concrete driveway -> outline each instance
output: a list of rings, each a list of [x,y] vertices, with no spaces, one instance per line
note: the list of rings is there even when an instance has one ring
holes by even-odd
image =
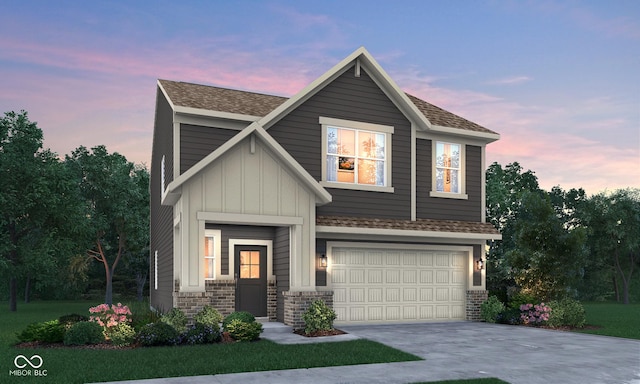
[[[640,341],[523,327],[469,322],[451,322],[396,325],[370,325],[337,327],[348,332],[351,336],[373,340],[422,357],[424,361],[401,363],[377,364],[246,373],[145,380],[130,382],[138,384],[173,384],[182,383],[193,384],[216,383],[224,384],[253,383],[267,384],[272,383],[360,383],[364,384],[387,383],[411,383],[427,381],[490,377],[496,377],[513,384],[547,383],[572,384],[640,383]],[[277,342],[279,330],[269,335],[262,335]],[[283,335],[283,340],[291,341],[291,334]]]

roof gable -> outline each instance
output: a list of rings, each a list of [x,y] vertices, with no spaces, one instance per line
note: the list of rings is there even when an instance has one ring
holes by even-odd
[[[294,173],[303,184],[315,193],[318,204],[325,204],[331,202],[332,196],[290,155],[279,145],[259,124],[253,123],[248,127],[241,131],[228,141],[207,156],[170,183],[163,194],[163,204],[168,205],[173,205],[178,199],[181,193],[181,186],[216,160],[237,146],[246,138],[254,134]]]
[[[356,72],[362,67],[366,68],[367,72],[383,91],[409,119],[424,130],[457,134],[481,138],[491,141],[499,139],[499,134],[491,130],[402,91],[373,58],[362,46],[291,98],[209,86],[165,80],[159,80],[158,84],[163,90],[175,109],[181,109],[185,112],[194,112],[198,110],[205,114],[211,114],[204,111],[213,111],[226,114],[236,115],[246,120],[256,121],[263,127],[267,129],[346,71],[355,67]]]

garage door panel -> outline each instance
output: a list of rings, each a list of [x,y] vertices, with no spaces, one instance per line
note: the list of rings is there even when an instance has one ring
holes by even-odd
[[[465,319],[465,292],[466,267],[468,256],[466,252],[409,250],[395,249],[375,249],[336,247],[331,250],[331,260],[330,279],[334,294],[334,305],[338,322],[392,322],[434,320]]]
[[[385,272],[381,269],[369,269],[368,271],[368,275],[367,282],[370,284],[379,284],[383,283],[383,272]]]
[[[386,273],[386,278],[385,283],[388,284],[399,284],[400,282],[400,270],[387,270]]]
[[[384,307],[382,306],[370,306],[368,310],[368,320],[371,321],[379,321],[384,320]]]
[[[417,313],[417,306],[404,306],[403,309],[403,320],[407,321],[414,320],[418,320]]]
[[[365,294],[366,290],[363,288],[353,288],[349,290],[349,301],[351,304],[358,303],[364,303],[365,301]]]
[[[416,284],[417,282],[417,271],[415,270],[403,270],[402,273],[403,277],[402,282],[405,284]]]
[[[386,291],[386,300],[384,300],[388,303],[396,303],[400,301],[400,289],[398,288],[388,288],[384,291]]]
[[[449,300],[449,288],[437,288],[436,291],[436,296],[435,301],[440,302],[448,302]]]
[[[434,318],[434,311],[433,306],[429,305],[424,305],[420,306],[420,320],[433,320]]]
[[[346,277],[347,275],[347,269],[344,269],[334,268],[331,274],[331,281],[334,286],[347,283]]]
[[[433,288],[421,288],[420,291],[420,301],[425,302],[431,302],[434,300],[433,297]]]
[[[437,271],[436,272],[436,284],[449,284],[450,282],[450,272],[447,270],[439,270]]]
[[[349,272],[349,284],[361,284],[365,283],[365,273],[366,275],[365,269],[350,269]]]
[[[383,289],[378,287],[374,288],[369,288],[368,291],[368,302],[371,303],[382,303],[383,301]]]
[[[433,271],[429,270],[420,270],[420,284],[432,284],[433,282]]]

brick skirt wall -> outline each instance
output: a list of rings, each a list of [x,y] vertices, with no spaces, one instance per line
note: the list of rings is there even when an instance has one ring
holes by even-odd
[[[292,326],[295,329],[299,329],[304,328],[304,322],[302,319],[302,315],[309,307],[314,300],[321,299],[331,308],[333,308],[333,291],[310,291],[298,292],[284,291],[282,293],[284,297],[284,324]]]
[[[235,311],[235,298],[236,284],[235,280],[207,280],[205,283],[205,292],[179,292],[179,284],[176,282],[173,294],[173,300],[175,307],[180,309],[184,312],[188,319],[192,319],[205,305],[209,305],[219,311],[222,316],[227,316]],[[270,321],[276,321],[276,306],[277,300],[276,287],[273,281],[267,282],[267,315]],[[165,312],[170,309],[164,309]]]
[[[480,307],[483,302],[487,300],[488,296],[488,291],[484,290],[467,290],[466,295],[466,319],[472,321],[481,321],[480,311]]]

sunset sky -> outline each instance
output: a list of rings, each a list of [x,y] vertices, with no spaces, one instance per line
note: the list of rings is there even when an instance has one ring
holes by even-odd
[[[90,147],[101,144],[135,162],[150,164],[157,78],[200,83],[290,97],[359,47],[364,46],[403,90],[500,133],[503,139],[487,147],[487,164],[496,161],[504,165],[516,161],[537,174],[541,187],[583,188],[590,194],[627,187],[640,187],[640,1],[359,1],[53,1],[3,0],[0,28],[0,112],[25,110],[44,132],[45,146],[64,156],[80,145]]]

